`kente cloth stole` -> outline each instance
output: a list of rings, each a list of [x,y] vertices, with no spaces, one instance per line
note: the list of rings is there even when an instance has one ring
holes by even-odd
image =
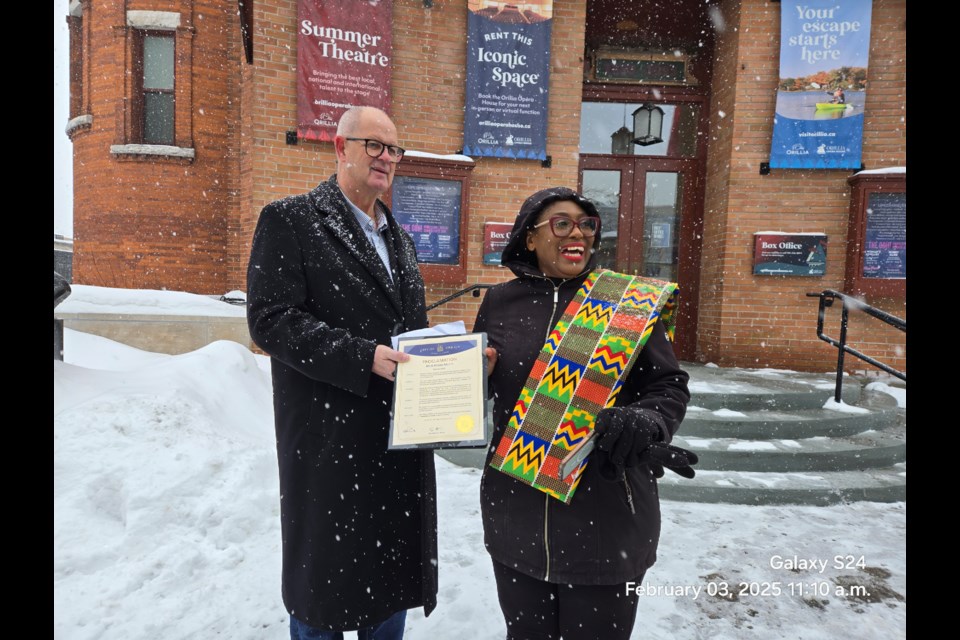
[[[595,416],[602,408],[613,406],[623,383],[658,319],[663,324],[669,339],[673,341],[678,289],[675,283],[628,275],[606,270],[597,270],[590,273],[550,334],[531,370],[491,461],[491,466],[566,503],[570,503],[589,456],[565,478],[559,478],[560,462],[592,433]]]

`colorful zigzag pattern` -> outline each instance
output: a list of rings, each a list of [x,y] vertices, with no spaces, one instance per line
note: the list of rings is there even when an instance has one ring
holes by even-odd
[[[676,284],[599,269],[589,274],[549,335],[530,373],[491,461],[492,466],[566,503],[572,499],[588,459],[565,478],[559,478],[560,462],[590,436],[597,411],[613,405],[637,353],[644,345],[657,321],[664,324],[668,337],[673,338],[677,291]]]

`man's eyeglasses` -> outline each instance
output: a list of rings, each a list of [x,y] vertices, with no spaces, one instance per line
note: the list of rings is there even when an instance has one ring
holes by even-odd
[[[560,238],[568,237],[572,233],[574,228],[579,228],[581,233],[585,237],[592,237],[596,235],[600,225],[600,218],[592,216],[584,217],[576,221],[564,216],[554,216],[537,224],[533,225],[533,229],[549,224],[553,235]]]
[[[364,147],[367,155],[374,158],[379,158],[382,154],[385,147],[389,157],[392,162],[399,162],[402,158],[405,152],[404,148],[394,145],[387,145],[375,139],[365,139],[350,137],[346,137],[345,140],[352,141],[356,141],[364,143]]]

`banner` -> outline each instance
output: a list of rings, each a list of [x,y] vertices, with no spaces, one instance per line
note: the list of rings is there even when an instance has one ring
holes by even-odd
[[[333,2],[318,0],[298,0],[297,77],[298,109],[298,138],[311,140],[332,141],[339,119],[346,110],[354,106],[374,106],[389,113],[391,98],[392,3],[388,0],[340,0]]]
[[[464,155],[538,159],[546,160],[546,145],[550,49],[553,0],[535,0],[511,5],[498,0],[468,0],[467,88],[465,106],[464,141]]]
[[[770,155],[770,167],[775,168],[860,169],[861,156],[871,19],[872,0],[782,0],[781,5],[781,37],[780,78]]]

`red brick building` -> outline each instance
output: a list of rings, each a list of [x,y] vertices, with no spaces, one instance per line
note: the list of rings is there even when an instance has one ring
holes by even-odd
[[[483,265],[483,224],[490,221],[511,221],[526,195],[549,185],[576,186],[608,207],[619,223],[613,267],[678,280],[683,294],[677,349],[683,358],[720,364],[825,371],[833,369],[837,352],[815,337],[816,301],[805,294],[830,288],[845,292],[847,265],[859,255],[848,243],[852,199],[851,170],[760,170],[769,157],[779,73],[780,3],[763,0],[554,0],[549,88],[548,167],[534,161],[478,157],[468,177],[469,197],[464,268],[457,282],[440,282],[428,272],[428,303],[474,283],[497,283],[512,276],[500,267]],[[246,63],[236,0],[73,0],[69,5],[71,36],[71,119],[67,129],[74,146],[74,280],[79,283],[217,293],[244,288],[249,244],[260,208],[269,201],[312,188],[334,171],[335,159],[330,143],[287,143],[297,124],[297,0],[254,0],[252,7],[253,64]],[[406,149],[449,155],[463,149],[467,0],[393,0],[392,115]],[[862,158],[866,170],[906,166],[906,0],[873,0]],[[585,139],[591,127],[647,102],[675,110],[679,143],[660,155],[610,153]],[[823,233],[829,240],[825,276],[775,277],[753,275],[754,232]],[[680,84],[593,82],[592,60],[607,51],[673,55],[687,61],[692,82]],[[905,366],[903,333],[854,317],[849,336],[858,349],[899,367]],[[470,327],[478,301],[463,297],[431,313],[431,322],[463,318]],[[905,319],[903,288],[866,295],[866,302]],[[656,251],[650,240],[650,220],[667,220],[675,235],[666,251]],[[827,332],[837,334],[835,311]]]

